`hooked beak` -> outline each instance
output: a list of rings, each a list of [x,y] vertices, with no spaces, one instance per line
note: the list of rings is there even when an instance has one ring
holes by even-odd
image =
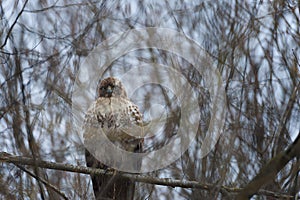
[[[114,91],[113,90],[111,86],[108,86],[107,89],[107,93],[111,93],[110,94]]]

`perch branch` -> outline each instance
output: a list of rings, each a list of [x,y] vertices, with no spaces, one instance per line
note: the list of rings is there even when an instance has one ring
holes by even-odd
[[[81,166],[77,166],[69,164],[51,162],[47,161],[39,160],[40,159],[35,160],[31,158],[21,156],[17,156],[9,154],[5,152],[0,152],[0,162],[11,163],[17,165],[22,165],[37,166],[43,168],[49,169],[66,171],[70,172],[86,174],[103,175],[112,176],[115,172]],[[196,181],[176,180],[169,178],[157,178],[149,176],[143,175],[120,172],[120,176],[123,176],[124,178],[128,178],[135,181],[140,182],[151,184],[167,186],[172,187],[191,188],[195,188],[209,191],[214,189],[216,187],[211,184],[206,184],[200,183]],[[275,193],[271,191],[263,190],[259,190],[258,194],[272,197],[291,198],[293,196],[283,194]],[[234,188],[225,186],[221,186],[221,192],[237,193],[242,190],[239,188]]]

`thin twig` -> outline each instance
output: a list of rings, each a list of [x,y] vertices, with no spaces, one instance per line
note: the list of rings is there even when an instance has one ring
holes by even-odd
[[[2,49],[7,43],[9,37],[12,31],[18,20],[23,12],[25,8],[27,3],[28,3],[28,0],[26,0],[24,4],[23,5],[22,9],[21,10],[18,14],[15,20],[9,30],[5,38],[4,42],[1,46],[0,49]]]
[[[37,176],[28,170],[24,167],[20,165],[16,164],[15,165],[23,171],[25,172],[36,179],[37,180],[41,182],[47,187],[51,189],[61,196],[64,199],[68,200],[67,196],[57,188],[53,185],[48,182],[42,178]]]

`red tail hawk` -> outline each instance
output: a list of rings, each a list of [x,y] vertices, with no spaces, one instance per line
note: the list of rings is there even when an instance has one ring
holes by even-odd
[[[127,97],[126,91],[121,83],[117,78],[110,77],[102,80],[98,88],[98,97],[96,100],[90,107],[86,114],[85,121],[84,143],[89,146],[94,145],[95,147],[100,149],[104,145],[102,139],[101,141],[97,140],[97,136],[104,134],[112,144],[119,148],[128,152],[142,152],[143,139],[139,138],[134,127],[142,125],[142,117],[137,106],[132,103]],[[134,198],[135,183],[128,179],[121,178],[116,175],[110,177],[106,176],[91,176],[93,184],[93,188],[96,199],[117,199],[128,200]],[[111,167],[99,162],[94,156],[93,152],[86,149],[86,161],[88,167],[107,169]],[[112,164],[121,165],[124,160],[119,159]],[[134,163],[135,168],[140,168],[142,162]]]

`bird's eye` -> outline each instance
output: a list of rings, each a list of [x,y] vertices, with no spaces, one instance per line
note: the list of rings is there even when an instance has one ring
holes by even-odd
[[[101,92],[102,91],[106,89],[104,87],[100,87]]]

